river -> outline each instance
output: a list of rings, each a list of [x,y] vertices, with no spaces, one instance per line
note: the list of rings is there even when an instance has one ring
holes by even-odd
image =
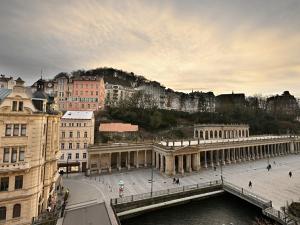
[[[183,205],[179,205],[150,212],[128,219],[121,221],[121,225],[231,225],[229,224],[238,225],[252,225],[255,218],[259,218],[263,217],[262,213],[260,209],[236,197],[229,194],[223,194],[223,195],[212,197],[191,202]]]

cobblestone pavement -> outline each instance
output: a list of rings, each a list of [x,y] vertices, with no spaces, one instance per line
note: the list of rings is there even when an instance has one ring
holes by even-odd
[[[238,162],[234,164],[223,166],[223,176],[225,180],[239,186],[249,190],[272,201],[274,207],[278,210],[288,202],[300,200],[300,155],[289,155],[289,156],[269,158],[272,169],[268,172],[266,168],[268,160],[264,159],[254,161],[242,162]],[[85,177],[81,175],[72,174],[68,179],[64,179],[64,183],[70,190],[71,196],[70,201],[77,202],[87,201],[96,197],[100,201],[108,201],[112,198],[118,197],[118,181],[124,180],[124,196],[150,192],[151,185],[148,180],[151,179],[151,169],[138,169],[130,171],[123,171],[122,173],[102,174],[95,177]],[[182,176],[178,176],[180,180],[180,186],[200,183],[220,179],[221,170],[219,165],[215,172],[212,168],[204,169],[197,173],[193,173]],[[158,171],[154,170],[154,176],[153,191],[161,190],[171,188],[178,187],[178,185],[174,184],[172,178],[161,175]],[[250,180],[253,184],[251,189],[247,186]],[[293,174],[291,178],[287,175],[291,170]]]

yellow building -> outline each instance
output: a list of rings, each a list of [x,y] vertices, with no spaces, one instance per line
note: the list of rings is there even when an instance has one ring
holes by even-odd
[[[53,112],[49,114],[48,107],[48,100],[42,96],[33,94],[24,86],[24,82],[18,77],[15,85],[12,90],[0,89],[0,191],[0,224],[10,225],[15,224],[31,224],[32,218],[37,216],[48,207],[49,196],[53,194],[58,177],[57,168],[57,159],[59,152],[59,130],[60,116]]]

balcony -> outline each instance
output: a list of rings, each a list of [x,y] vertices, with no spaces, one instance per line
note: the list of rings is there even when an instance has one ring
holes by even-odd
[[[0,166],[0,170],[1,174],[2,172],[6,172],[19,171],[29,169],[30,167],[28,162],[17,162],[15,163],[2,163]]]

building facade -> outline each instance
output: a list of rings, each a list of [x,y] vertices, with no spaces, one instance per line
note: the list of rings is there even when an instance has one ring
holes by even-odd
[[[215,139],[223,139],[238,138],[249,137],[249,125],[243,124],[195,124],[194,127],[194,138],[198,138],[202,140]]]
[[[67,111],[61,118],[59,139],[60,145],[60,150],[61,154],[58,163],[59,168],[65,171],[72,172],[85,172],[87,167],[88,157],[87,150],[88,146],[94,144],[94,136],[95,122],[94,115],[92,111]]]
[[[114,84],[106,83],[105,86],[105,105],[110,106],[118,106],[119,103],[124,100],[128,100],[135,92],[134,88]]]
[[[46,110],[38,109],[34,106],[31,96],[31,91],[24,87],[24,83],[21,79],[17,79],[16,84],[11,92],[0,98],[0,183],[0,224],[10,225],[31,224],[32,218],[37,216],[51,204],[49,196],[54,194],[56,183],[58,179],[57,166],[57,159],[59,151],[58,145],[59,141],[58,135],[60,116],[54,113],[48,113]]]

